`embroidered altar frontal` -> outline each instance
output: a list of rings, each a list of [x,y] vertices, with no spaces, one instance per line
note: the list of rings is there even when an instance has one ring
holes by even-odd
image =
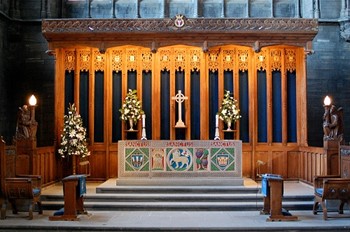
[[[243,183],[242,178],[241,165],[242,143],[240,140],[127,140],[118,142],[118,154],[119,172],[117,184],[121,185],[126,184],[132,184],[185,185],[189,184],[194,185],[208,184],[223,185],[240,185]]]

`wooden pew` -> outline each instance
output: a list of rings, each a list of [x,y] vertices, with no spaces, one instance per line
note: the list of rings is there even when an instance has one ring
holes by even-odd
[[[350,178],[342,178],[336,175],[328,175],[326,176],[316,176],[314,179],[314,195],[313,214],[317,215],[317,209],[319,204],[321,205],[323,213],[323,219],[326,220],[331,217],[327,213],[327,209],[326,200],[339,200],[340,204],[338,210],[338,214],[343,214],[343,208],[346,202],[350,207]]]
[[[25,203],[29,202],[28,210],[29,214],[29,219],[33,219],[33,212],[35,205],[37,205],[39,214],[42,214],[41,195],[41,176],[37,175],[16,175],[16,169],[15,165],[16,161],[16,155],[15,150],[7,149],[4,141],[1,136],[0,141],[0,149],[1,179],[1,190],[2,200],[1,215],[0,219],[5,219],[6,217],[7,206],[9,202],[12,207],[12,212],[17,215],[18,211],[17,203],[20,201]]]
[[[30,201],[29,202],[28,210],[29,214],[29,219],[33,219],[33,211],[36,204],[38,206],[39,214],[42,214],[42,209],[40,197],[41,197],[41,177],[32,175],[32,176],[9,178],[5,178],[5,199],[1,211],[1,219],[6,219],[7,202],[11,203],[13,214],[18,214],[17,201],[24,200]]]

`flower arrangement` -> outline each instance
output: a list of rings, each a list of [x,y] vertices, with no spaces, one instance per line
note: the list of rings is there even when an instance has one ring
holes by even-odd
[[[227,123],[233,122],[240,119],[241,118],[240,111],[240,110],[237,105],[238,103],[236,99],[235,99],[231,96],[231,92],[227,90],[225,90],[224,98],[219,109],[219,110],[218,114],[220,119]]]
[[[82,158],[89,156],[90,154],[87,147],[86,136],[86,128],[83,127],[83,122],[81,116],[77,113],[75,104],[70,104],[68,110],[68,115],[64,115],[64,126],[63,131],[61,135],[61,142],[58,151],[62,158],[65,158],[66,155],[73,155],[78,156]]]
[[[137,94],[137,90],[133,90],[129,89],[127,94],[125,98],[121,109],[119,109],[119,111],[121,114],[120,119],[126,121],[132,120],[135,123],[139,120],[144,113],[144,111],[142,109],[141,101],[138,99]]]

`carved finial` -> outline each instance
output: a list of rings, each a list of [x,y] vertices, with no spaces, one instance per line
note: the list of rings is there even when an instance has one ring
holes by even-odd
[[[208,45],[207,41],[204,41],[203,44],[202,51],[205,53],[209,51],[208,46]]]
[[[152,41],[151,47],[151,51],[152,53],[156,53],[157,51],[156,42],[154,41]]]
[[[312,48],[312,41],[309,41],[306,43],[305,52],[308,56],[309,55],[314,54],[314,50]]]
[[[259,53],[261,50],[260,42],[259,41],[255,41],[253,48],[253,50],[257,53]]]

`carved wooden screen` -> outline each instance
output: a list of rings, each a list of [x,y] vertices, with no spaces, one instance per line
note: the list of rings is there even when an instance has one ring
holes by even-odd
[[[111,142],[115,143],[123,139],[141,139],[141,122],[138,126],[138,133],[125,133],[126,126],[119,118],[119,109],[128,89],[137,89],[139,98],[143,101],[143,109],[146,115],[146,130],[148,139],[213,139],[215,131],[215,117],[226,89],[230,90],[238,101],[242,117],[236,127],[237,131],[234,135],[222,132],[224,124],[220,121],[220,138],[231,139],[240,139],[246,143],[257,142],[263,143],[272,142],[276,143],[297,142],[298,122],[297,123],[298,99],[297,95],[298,89],[297,62],[304,62],[299,57],[303,57],[302,50],[291,47],[270,47],[264,48],[258,53],[253,52],[251,48],[239,46],[225,46],[213,48],[204,53],[201,48],[178,45],[177,46],[163,47],[152,53],[149,48],[133,46],[125,46],[109,48],[102,55],[96,48],[72,49],[62,49],[64,71],[64,77],[58,87],[64,91],[62,108],[67,109],[69,103],[76,103],[88,131],[90,142],[94,144]],[[177,105],[171,98],[180,90],[189,98],[183,102],[183,118],[187,128],[178,129],[174,127],[177,120]],[[60,112],[65,113],[61,108]]]

